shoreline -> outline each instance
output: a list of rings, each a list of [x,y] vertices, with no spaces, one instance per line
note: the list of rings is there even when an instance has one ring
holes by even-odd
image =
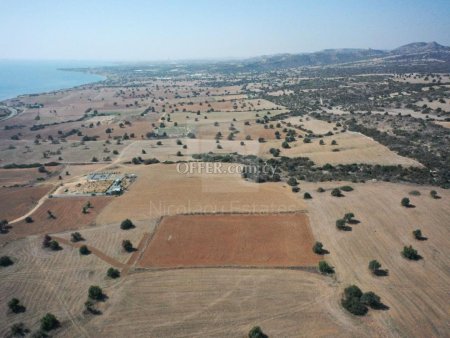
[[[72,68],[74,69],[55,68],[56,71],[61,72],[75,72],[82,73],[87,75],[94,76],[101,78],[101,79],[89,81],[81,84],[70,86],[57,88],[50,90],[46,90],[35,92],[27,92],[14,95],[14,94],[8,97],[4,98],[0,98],[0,106],[9,107],[7,103],[9,101],[15,100],[24,97],[37,96],[45,94],[55,93],[60,92],[66,90],[72,90],[78,88],[82,86],[90,85],[100,83],[107,80],[108,78],[107,76],[95,73],[89,72],[85,69],[81,68],[77,70],[78,69]],[[1,121],[12,117],[13,116],[9,116],[0,120]]]

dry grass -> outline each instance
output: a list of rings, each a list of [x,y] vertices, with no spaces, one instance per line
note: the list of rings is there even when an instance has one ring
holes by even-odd
[[[364,290],[372,290],[381,296],[383,302],[391,308],[387,311],[372,311],[370,315],[375,327],[388,329],[391,335],[432,337],[445,336],[448,329],[446,323],[450,309],[448,301],[449,258],[450,252],[448,244],[450,211],[448,202],[450,195],[448,191],[438,190],[443,199],[432,199],[428,193],[433,188],[386,183],[353,184],[356,191],[345,193],[346,197],[340,198],[332,197],[329,192],[321,193],[313,193],[313,199],[308,202],[311,224],[315,238],[323,243],[325,247],[331,254],[326,256],[336,268],[338,280],[342,288],[349,284],[357,284]],[[353,212],[361,223],[352,225],[352,232],[338,231],[334,222],[348,212]],[[404,245],[413,245],[424,258],[420,261],[409,261],[403,258],[400,253]],[[368,262],[376,258],[389,273],[387,277],[375,277],[368,271]],[[326,184],[305,184],[302,188],[312,193],[320,185],[329,188],[337,186],[337,182]],[[418,241],[413,238],[412,231],[419,228],[428,239],[424,241]],[[409,196],[416,208],[405,208],[400,205],[400,199]],[[419,190],[423,195],[415,197],[407,195],[412,190]]]

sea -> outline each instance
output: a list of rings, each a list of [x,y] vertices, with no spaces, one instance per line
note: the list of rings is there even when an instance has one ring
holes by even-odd
[[[4,60],[0,60],[0,101],[18,96],[24,94],[34,94],[56,90],[69,88],[85,84],[101,81],[105,79],[103,76],[75,71],[64,71],[60,68],[73,68],[92,67],[110,65],[102,63],[83,61],[54,61]]]

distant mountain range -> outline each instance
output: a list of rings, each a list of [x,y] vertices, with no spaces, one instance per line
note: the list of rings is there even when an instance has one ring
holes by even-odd
[[[356,62],[366,64],[371,61],[375,61],[378,63],[400,63],[404,62],[425,64],[423,63],[438,62],[448,64],[450,72],[450,47],[441,45],[436,42],[415,42],[390,50],[362,49],[326,49],[322,51],[310,53],[292,54],[281,54],[251,58],[243,61],[244,66],[248,68],[259,69],[273,69],[288,68],[310,66],[321,66],[343,64]]]

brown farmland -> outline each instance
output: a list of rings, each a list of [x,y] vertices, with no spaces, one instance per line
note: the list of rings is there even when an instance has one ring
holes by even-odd
[[[145,267],[178,267],[221,266],[266,266],[270,267],[279,266],[287,267],[292,266],[314,266],[318,261],[318,257],[311,250],[314,242],[307,215],[303,213],[292,214],[244,215],[239,214],[205,215],[181,215],[164,217],[138,265]]]

